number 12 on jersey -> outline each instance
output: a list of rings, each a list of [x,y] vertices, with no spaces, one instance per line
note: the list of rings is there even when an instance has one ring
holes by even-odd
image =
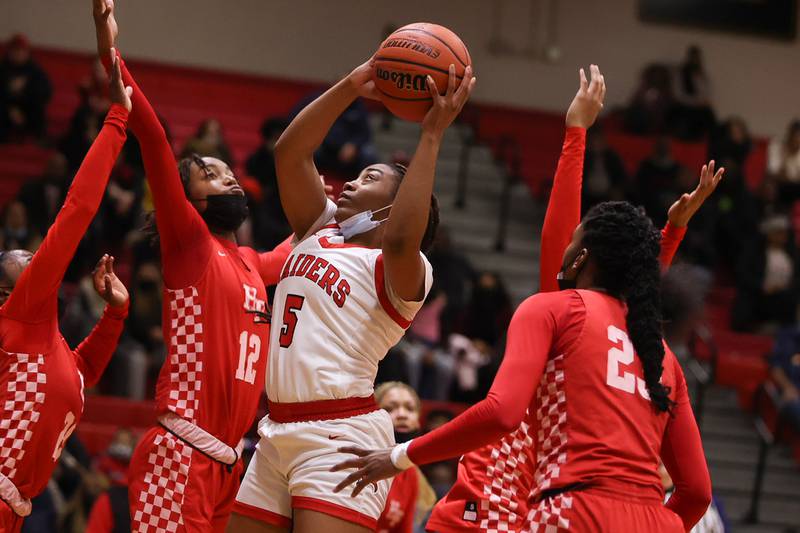
[[[258,360],[260,356],[261,344],[261,338],[257,335],[244,330],[240,335],[239,342],[240,346],[239,361],[235,376],[236,379],[244,381],[251,384],[254,384],[256,376],[255,364]]]

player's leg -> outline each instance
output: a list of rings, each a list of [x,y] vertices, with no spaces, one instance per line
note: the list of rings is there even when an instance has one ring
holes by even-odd
[[[324,531],[326,533],[366,533],[375,531],[375,526],[369,527],[365,525],[360,525],[350,520],[339,518],[319,512],[306,509],[296,509],[294,513],[294,533],[311,533]]]
[[[291,499],[286,478],[278,467],[279,459],[277,446],[285,442],[281,435],[268,433],[266,438],[262,436],[251,459],[232,506],[232,513],[226,530],[232,533],[288,533],[292,527],[292,518]],[[264,431],[269,432],[263,420],[259,427]]]
[[[130,472],[129,499],[131,518],[131,528],[133,532],[160,530],[180,532],[210,531],[212,513],[205,480],[208,476],[209,459],[193,449],[175,436],[159,427],[148,431],[136,449],[131,461]]]

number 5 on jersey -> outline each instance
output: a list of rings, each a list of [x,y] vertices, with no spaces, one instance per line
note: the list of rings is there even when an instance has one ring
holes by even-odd
[[[283,322],[280,333],[279,343],[281,348],[289,348],[292,344],[298,320],[298,315],[304,304],[304,297],[298,295],[288,294],[284,305]]]

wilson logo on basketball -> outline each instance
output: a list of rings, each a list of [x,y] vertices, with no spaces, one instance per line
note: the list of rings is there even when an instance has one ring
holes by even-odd
[[[375,75],[380,79],[393,82],[398,89],[421,91],[427,90],[426,79],[426,75],[422,74],[412,74],[412,73],[390,70],[377,66]]]
[[[440,50],[429,45],[416,40],[401,38],[391,38],[384,43],[383,48],[403,48],[412,50],[428,56],[434,59],[439,57],[441,53]]]

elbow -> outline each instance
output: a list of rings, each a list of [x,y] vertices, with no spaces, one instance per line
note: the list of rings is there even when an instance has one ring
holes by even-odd
[[[287,140],[287,136],[285,130],[284,132],[277,141],[274,147],[274,156],[277,163],[277,160],[285,158],[290,148],[291,141]]]

